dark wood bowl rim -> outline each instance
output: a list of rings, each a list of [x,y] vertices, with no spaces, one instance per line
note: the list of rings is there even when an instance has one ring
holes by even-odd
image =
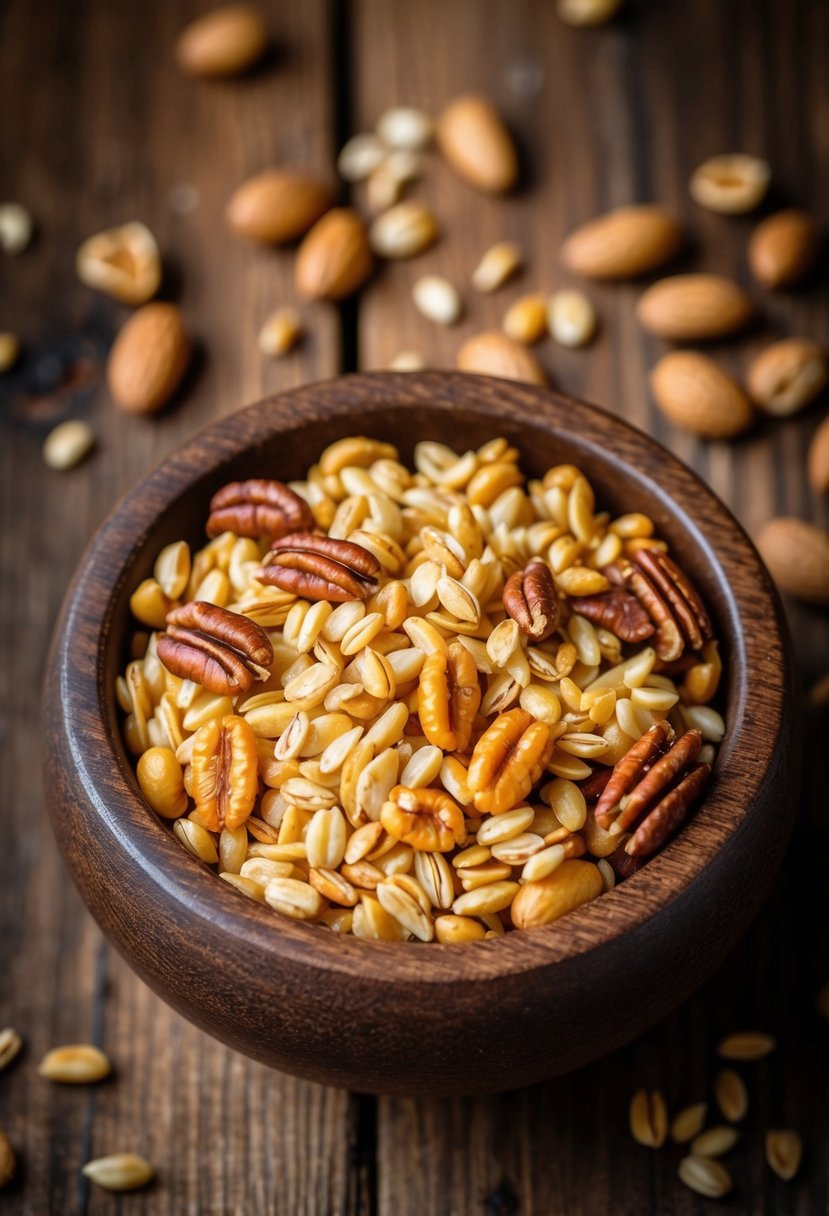
[[[755,800],[763,784],[785,712],[786,660],[779,600],[754,547],[734,517],[694,473],[647,435],[595,406],[558,393],[508,381],[443,372],[379,373],[343,377],[269,397],[207,428],[151,471],[123,498],[90,542],[69,590],[56,651],[60,699],[74,763],[90,805],[76,813],[93,813],[126,856],[163,895],[167,914],[212,934],[218,929],[241,949],[261,951],[262,965],[278,977],[280,960],[325,971],[359,973],[374,982],[423,984],[467,982],[542,968],[598,947],[667,910],[672,901],[695,882],[727,840],[736,848],[746,816],[765,812]],[[275,433],[304,428],[316,419],[346,418],[356,405],[362,411],[387,408],[391,402],[452,410],[454,389],[476,382],[481,394],[474,411],[493,416],[493,435],[499,434],[498,403],[508,401],[514,423],[550,430],[603,454],[616,434],[666,470],[658,487],[642,471],[622,462],[619,473],[631,486],[634,511],[636,484],[647,484],[701,547],[726,594],[726,612],[738,712],[731,714],[721,752],[721,771],[706,802],[666,850],[618,888],[547,928],[462,946],[365,942],[287,920],[238,894],[183,851],[170,832],[145,806],[119,735],[112,687],[106,687],[103,672],[115,597],[153,529],[160,494],[169,505],[184,495],[196,477],[215,470]],[[762,635],[741,629],[740,616],[749,599],[730,590],[737,568],[750,581],[752,610],[762,609],[768,627]],[[749,689],[762,663],[766,676],[763,688],[752,687],[753,696],[762,695],[766,729],[755,736]],[[93,770],[100,763],[110,764],[118,798],[111,803],[103,796]],[[71,660],[81,637],[94,644],[97,661],[81,671]],[[710,531],[729,536],[728,555],[716,553]],[[696,508],[703,502],[714,529],[703,529],[696,520]],[[102,723],[108,750],[105,758],[91,754],[98,743]],[[709,823],[714,807],[728,828],[714,833]],[[97,705],[98,722],[90,723],[89,705]]]

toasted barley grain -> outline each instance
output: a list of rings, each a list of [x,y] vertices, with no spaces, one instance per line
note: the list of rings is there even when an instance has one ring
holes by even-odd
[[[698,1136],[704,1125],[708,1108],[707,1103],[702,1102],[690,1105],[680,1110],[674,1117],[671,1123],[670,1131],[671,1139],[677,1143],[688,1143]]]
[[[732,1069],[726,1068],[718,1071],[714,1083],[714,1090],[717,1103],[724,1117],[731,1122],[737,1122],[744,1118],[748,1109],[748,1095],[743,1079]]]
[[[93,1182],[104,1189],[117,1192],[135,1190],[148,1184],[155,1175],[154,1167],[142,1157],[132,1153],[118,1153],[88,1162],[82,1169],[83,1174]]]
[[[667,1137],[668,1125],[667,1107],[661,1092],[641,1089],[634,1094],[630,1102],[629,1119],[631,1134],[636,1141],[646,1147],[657,1149],[663,1145]]]
[[[86,1084],[100,1081],[111,1073],[112,1067],[107,1055],[98,1047],[87,1044],[73,1044],[52,1049],[42,1059],[38,1069],[39,1075],[53,1081],[72,1084]]]
[[[798,1172],[802,1157],[802,1142],[798,1133],[790,1129],[774,1129],[766,1132],[765,1143],[766,1160],[773,1171],[782,1181],[790,1181]]]
[[[763,1032],[747,1031],[734,1033],[724,1038],[718,1045],[718,1053],[723,1059],[739,1061],[755,1061],[765,1058],[776,1048],[776,1042],[774,1037]]]

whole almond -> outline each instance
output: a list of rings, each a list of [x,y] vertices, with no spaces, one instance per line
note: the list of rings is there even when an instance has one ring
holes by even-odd
[[[514,186],[518,176],[518,156],[511,136],[491,103],[483,96],[471,94],[458,97],[447,106],[439,117],[436,129],[437,143],[442,154],[457,174],[475,188],[485,193],[494,194],[504,193]]]
[[[705,355],[692,351],[675,351],[665,355],[651,371],[650,380],[653,395],[661,411],[675,424],[704,438],[721,439],[733,437],[747,428],[751,421],[753,412],[749,399],[738,383]]]
[[[182,70],[190,75],[208,77],[226,77],[242,73],[252,66],[263,54],[269,42],[268,30],[259,11],[251,5],[239,3],[214,10],[193,21],[181,32],[176,43],[176,59]]]
[[[280,244],[302,236],[331,205],[330,191],[322,182],[306,174],[287,170],[268,170],[249,179],[236,189],[228,202],[225,214],[226,221],[231,229],[248,239],[267,244]]]
[[[717,338],[743,328],[754,314],[753,302],[738,284],[722,276],[710,274],[684,274],[663,279],[650,286],[640,297],[637,307],[637,315],[641,324],[652,333],[670,340],[687,341]]]
[[[818,526],[793,517],[778,517],[770,521],[761,529],[756,542],[761,555],[775,581],[783,591],[802,600],[818,604],[829,604],[829,532]]]
[[[825,352],[817,343],[806,339],[790,338],[774,343],[761,352],[750,364],[747,373],[747,385],[751,396],[758,406],[767,413],[777,416],[789,416],[806,406],[817,397],[829,379],[829,366]]]
[[[107,368],[108,386],[115,404],[128,413],[145,414],[154,412],[170,399],[180,384],[189,363],[191,349],[180,308],[170,303],[151,303],[138,309],[120,331],[110,352]]]
[[[478,334],[466,340],[457,353],[457,366],[461,371],[475,372],[542,385],[549,383],[545,373],[533,354],[522,344],[511,339],[501,332],[493,330]]]
[[[573,272],[588,278],[605,279],[620,279],[637,277],[660,267],[676,255],[682,245],[683,237],[681,225],[671,213],[656,205],[635,205],[616,209],[587,222],[572,232],[562,246],[561,255],[564,262]]]
[[[295,283],[299,294],[308,299],[338,300],[351,294],[363,284],[373,270],[373,257],[364,224],[356,212],[348,208],[336,208],[323,216],[305,236],[298,250],[295,265]]]
[[[809,447],[808,460],[808,474],[810,485],[815,492],[821,494],[829,494],[829,416],[827,416],[814,434]]]
[[[799,209],[789,209],[769,216],[759,223],[751,235],[748,247],[748,263],[754,278],[764,287],[773,288],[789,286],[800,282],[810,271],[815,263],[819,247],[819,234],[816,224],[808,214]]]

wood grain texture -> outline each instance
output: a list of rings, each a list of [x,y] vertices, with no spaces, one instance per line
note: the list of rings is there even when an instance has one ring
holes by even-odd
[[[812,766],[785,871],[754,929],[700,996],[636,1045],[568,1078],[503,1098],[439,1102],[332,1098],[323,1118],[315,1089],[240,1061],[169,1012],[105,946],[74,893],[48,834],[35,744],[39,677],[50,625],[82,545],[114,500],[155,460],[210,420],[269,390],[348,368],[358,334],[364,365],[381,366],[398,349],[415,346],[439,364],[452,365],[456,339],[424,323],[379,281],[360,309],[346,309],[341,364],[337,321],[324,309],[314,312],[311,340],[291,362],[263,369],[255,350],[255,300],[266,310],[287,291],[286,257],[251,251],[226,238],[217,213],[237,179],[281,152],[325,169],[335,129],[371,121],[391,100],[422,100],[430,110],[461,89],[482,87],[503,105],[522,140],[535,182],[510,230],[525,243],[532,270],[496,301],[476,301],[475,324],[497,320],[513,291],[559,284],[556,247],[560,232],[607,205],[638,197],[670,201],[691,219],[700,239],[696,265],[745,273],[742,249],[751,221],[715,217],[690,206],[684,189],[688,173],[705,155],[735,147],[764,153],[773,161],[778,202],[804,205],[823,218],[829,187],[829,8],[820,0],[740,0],[728,5],[628,0],[626,18],[601,31],[571,31],[556,23],[552,4],[411,0],[336,5],[266,2],[283,52],[273,70],[233,86],[196,85],[177,79],[163,50],[198,3],[10,3],[0,8],[0,91],[7,116],[0,145],[0,194],[31,204],[41,224],[39,240],[22,259],[2,262],[0,326],[17,329],[27,344],[26,363],[2,381],[0,581],[4,847],[0,854],[0,1022],[14,1021],[29,1038],[29,1052],[0,1082],[0,1119],[23,1155],[24,1183],[2,1198],[8,1212],[187,1212],[534,1213],[703,1213],[711,1207],[676,1182],[677,1151],[654,1154],[631,1144],[625,1128],[628,1094],[640,1084],[663,1084],[672,1105],[708,1092],[716,1037],[739,1024],[775,1029],[783,1048],[768,1064],[748,1070],[753,1104],[742,1144],[729,1160],[738,1187],[725,1211],[808,1215],[829,1210],[829,1112],[821,1098],[829,1068],[829,1040],[814,1010],[815,989],[829,978],[825,908],[829,847],[822,759],[826,722],[813,722],[805,744]],[[604,332],[588,353],[541,350],[561,387],[606,404],[649,430],[700,471],[751,532],[776,511],[827,521],[827,506],[811,496],[802,473],[805,446],[825,411],[825,402],[786,424],[767,425],[734,446],[704,445],[669,428],[650,406],[643,374],[661,351],[633,322],[633,289],[597,290]],[[79,240],[106,224],[139,216],[161,237],[193,326],[210,353],[179,403],[150,426],[111,415],[98,376],[102,354],[125,312],[77,285],[71,263]],[[422,195],[442,189],[446,267],[464,281],[486,241],[504,235],[505,204],[482,201],[437,166]],[[90,1036],[115,1050],[127,1076],[90,1094],[54,1090],[33,1075],[39,1053],[57,1042]],[[161,1171],[159,1185],[122,1203],[78,1184],[77,1166],[90,1153],[131,1144],[148,1127]],[[45,473],[38,449],[49,425],[69,414],[91,417],[102,439],[100,457],[68,476]],[[773,328],[829,339],[829,288],[825,276],[805,291],[761,299]],[[769,1121],[801,1127],[808,1147],[802,1179],[779,1184],[764,1165],[758,1142]],[[788,603],[793,635],[806,684],[829,667],[826,615]],[[735,373],[768,335],[760,329],[716,351]],[[212,203],[184,216],[169,209],[170,188],[194,183]],[[220,1102],[226,1114],[218,1135],[203,1109]],[[189,1127],[215,1138],[199,1153]],[[396,283],[410,268],[392,267],[385,278]]]

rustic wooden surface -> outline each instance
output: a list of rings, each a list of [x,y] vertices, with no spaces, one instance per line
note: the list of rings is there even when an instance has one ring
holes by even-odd
[[[423,0],[269,3],[278,49],[267,68],[238,84],[210,86],[182,80],[171,63],[174,32],[201,7],[194,1],[33,5],[13,0],[0,7],[0,90],[5,118],[0,146],[0,193],[29,204],[38,219],[38,240],[24,256],[1,267],[0,328],[17,330],[26,344],[26,360],[2,385],[2,621],[3,847],[0,851],[0,1023],[19,1026],[28,1051],[0,1081],[0,1123],[20,1151],[22,1177],[2,1203],[14,1213],[412,1213],[698,1213],[709,1207],[676,1182],[677,1149],[655,1155],[631,1143],[625,1129],[628,1094],[640,1084],[660,1084],[673,1105],[708,1092],[717,1036],[734,1026],[758,1025],[778,1033],[781,1048],[768,1063],[748,1069],[753,1105],[732,1165],[737,1187],[723,1211],[812,1214],[829,1210],[828,1027],[814,1013],[815,992],[829,977],[825,908],[829,849],[818,722],[806,737],[811,764],[795,839],[773,897],[744,942],[705,990],[656,1031],[602,1063],[552,1084],[491,1099],[440,1101],[354,1098],[274,1074],[222,1048],[169,1012],[103,943],[65,875],[49,833],[40,791],[39,684],[47,638],[66,582],[92,529],[141,472],[207,422],[266,391],[361,366],[382,366],[398,349],[419,348],[435,365],[449,365],[461,334],[497,320],[512,291],[470,302],[468,320],[450,334],[428,327],[408,305],[405,287],[420,270],[443,267],[461,282],[490,239],[513,234],[525,245],[530,267],[517,287],[558,285],[557,246],[566,227],[610,204],[651,197],[675,205],[691,223],[699,246],[689,265],[743,271],[748,222],[707,215],[687,201],[689,170],[707,154],[738,147],[770,156],[780,202],[797,202],[820,214],[829,193],[829,7],[821,0],[629,1],[627,16],[603,31],[573,31],[558,24],[552,4]],[[509,202],[481,200],[436,164],[418,190],[440,210],[446,240],[416,264],[395,266],[341,313],[309,309],[311,339],[291,361],[264,368],[254,346],[260,317],[290,294],[290,257],[253,251],[230,239],[219,219],[224,200],[239,179],[277,158],[325,170],[340,139],[396,100],[436,106],[470,86],[490,92],[519,132],[530,171],[527,191]],[[750,530],[781,510],[828,522],[803,478],[803,452],[826,404],[732,445],[703,445],[668,428],[650,406],[644,376],[660,345],[642,336],[633,321],[634,288],[593,290],[604,326],[589,352],[540,351],[561,387],[599,401],[654,433],[703,474]],[[79,240],[105,225],[143,218],[159,236],[169,270],[167,294],[180,299],[204,352],[179,403],[151,424],[115,416],[100,380],[101,359],[126,312],[76,283],[72,259]],[[769,327],[717,351],[734,371],[777,328],[829,340],[829,295],[825,278],[807,291],[762,300]],[[36,1059],[53,1043],[93,1039],[117,1061],[119,1076],[91,1091],[59,1091],[36,1078]],[[153,1188],[121,1202],[86,1186],[78,1168],[87,1157],[126,1147],[144,1152],[159,1166]],[[96,457],[70,475],[47,472],[38,451],[49,426],[67,416],[89,417],[100,439]],[[770,1123],[801,1127],[808,1149],[802,1178],[787,1187],[763,1163],[760,1134]],[[829,667],[826,615],[791,605],[790,620],[806,683]]]

